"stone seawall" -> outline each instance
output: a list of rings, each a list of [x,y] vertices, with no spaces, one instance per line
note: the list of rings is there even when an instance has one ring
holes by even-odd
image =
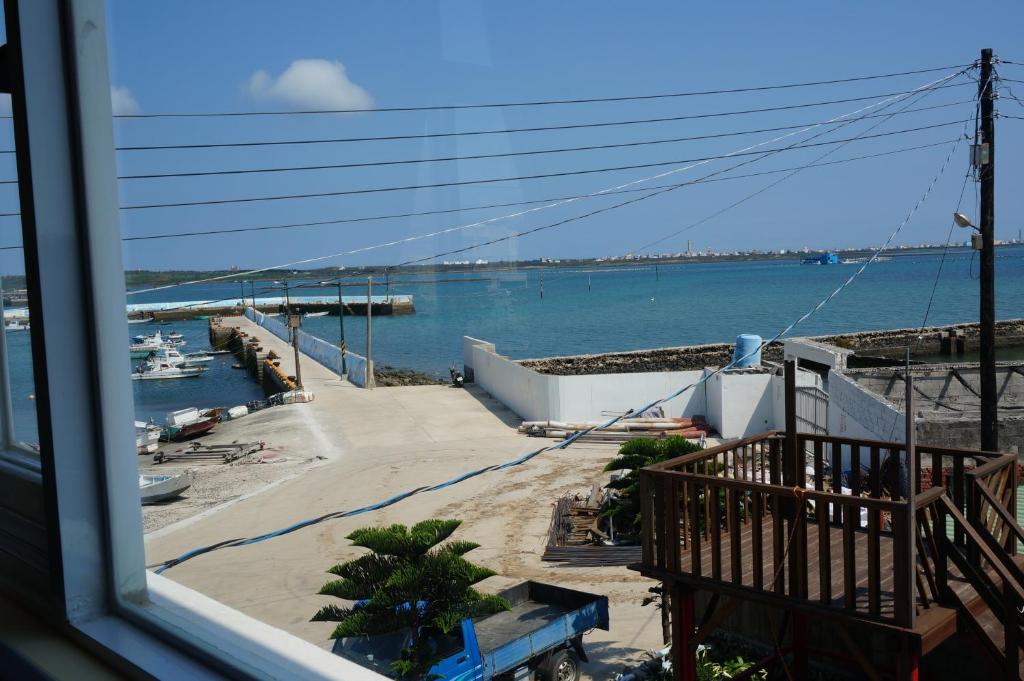
[[[294,379],[281,370],[278,356],[273,351],[264,349],[258,336],[244,331],[240,327],[227,324],[215,317],[210,319],[209,330],[209,340],[212,348],[229,350],[262,387],[267,396],[296,389]]]

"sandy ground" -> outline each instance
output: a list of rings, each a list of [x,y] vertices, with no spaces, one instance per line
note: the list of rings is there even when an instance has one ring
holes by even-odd
[[[314,403],[272,408],[219,427],[210,441],[262,439],[287,462],[222,466],[184,502],[180,516],[206,511],[194,519],[179,520],[147,535],[147,562],[153,563],[226,538],[258,534],[329,512],[356,508],[426,484],[440,482],[478,467],[504,462],[551,442],[517,434],[518,418],[477,388],[461,390],[440,385],[359,390],[310,361],[302,366],[306,388],[317,393]],[[563,494],[588,491],[594,482],[606,479],[601,470],[615,452],[614,445],[586,444],[541,455],[521,466],[472,478],[445,490],[419,495],[363,516],[329,521],[266,542],[214,552],[171,569],[163,574],[246,613],[326,648],[332,625],[308,622],[312,613],[332,599],[316,595],[331,566],[360,554],[345,538],[353,529],[367,525],[410,524],[430,517],[459,518],[464,523],[455,536],[482,544],[467,557],[500,573],[480,586],[491,591],[521,579],[534,579],[609,596],[612,630],[591,632],[584,641],[592,661],[583,669],[588,678],[605,679],[661,644],[660,617],[656,608],[639,606],[651,582],[623,568],[567,568],[540,561],[554,501]],[[275,347],[276,339],[267,338],[265,344]],[[260,492],[260,485],[277,480]]]

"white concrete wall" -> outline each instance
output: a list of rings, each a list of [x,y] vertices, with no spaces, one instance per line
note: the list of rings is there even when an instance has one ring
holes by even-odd
[[[602,419],[610,415],[642,407],[683,387],[701,381],[703,370],[692,371],[558,376],[539,373],[497,353],[494,344],[464,336],[464,366],[474,370],[474,382],[525,420],[585,421]],[[689,416],[706,412],[703,386],[697,386],[663,405],[667,416]]]
[[[846,368],[847,360],[852,351],[829,344],[820,342],[805,338],[793,338],[784,340],[784,360],[796,360],[805,359],[826,366],[830,369],[836,369],[841,370]]]
[[[872,393],[841,373],[829,371],[829,397],[828,431],[830,435],[878,440],[902,442],[904,438],[904,417],[902,412],[880,397]]]
[[[708,381],[709,421],[718,431],[723,438],[737,438],[744,437],[775,428],[775,415],[771,387],[772,375],[768,373],[752,373],[725,371],[711,377]]]
[[[638,409],[656,400],[673,393],[683,387],[699,382],[703,378],[704,370],[689,371],[629,373],[631,374],[605,374],[550,377],[555,379],[558,417],[551,420],[571,421],[596,420],[633,409]],[[706,415],[706,405],[703,386],[699,385],[661,405],[666,416],[676,417],[681,416]]]
[[[469,346],[470,353],[468,366],[473,368],[475,377],[474,382],[518,415],[525,420],[558,420],[555,377],[541,374],[525,367],[495,352],[493,343],[476,343]]]

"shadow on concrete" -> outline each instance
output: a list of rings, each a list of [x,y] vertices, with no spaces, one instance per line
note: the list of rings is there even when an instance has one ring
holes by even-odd
[[[522,422],[521,418],[502,403],[493,397],[482,388],[474,384],[467,384],[464,389],[480,403],[483,407],[509,427],[517,428]]]

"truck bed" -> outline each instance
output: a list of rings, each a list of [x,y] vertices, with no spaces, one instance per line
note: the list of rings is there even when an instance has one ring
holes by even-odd
[[[485,679],[510,670],[546,651],[560,646],[594,628],[608,629],[608,609],[607,598],[560,587],[529,581],[501,593],[512,605],[512,609],[474,621],[474,628],[486,671]]]
[[[486,655],[504,644],[522,638],[571,612],[569,608],[556,605],[527,601],[515,606],[510,610],[496,614],[474,623],[479,646],[482,654]]]

